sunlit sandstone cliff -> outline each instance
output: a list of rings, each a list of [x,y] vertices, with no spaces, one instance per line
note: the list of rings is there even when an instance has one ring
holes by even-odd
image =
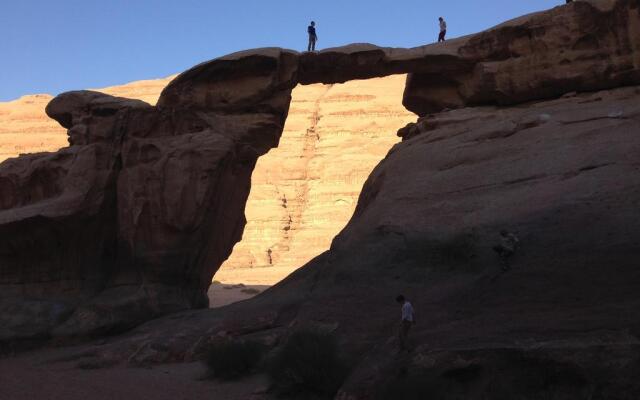
[[[14,101],[0,103],[0,161],[24,153],[48,151],[54,151],[66,145],[67,141],[66,131],[58,123],[47,116],[44,111],[45,106],[53,97],[49,95],[36,95],[24,96]]]
[[[66,130],[55,121],[47,116],[45,112],[46,106],[54,97],[47,94],[25,95],[17,100],[6,102],[0,102],[0,162],[8,158],[15,157],[20,154],[53,151],[68,145]],[[162,79],[137,81],[123,85],[97,89],[101,92],[115,96],[124,97],[142,100],[151,104],[155,104],[162,90],[175,76]]]
[[[373,168],[399,139],[392,133],[414,119],[415,115],[407,111],[401,104],[405,80],[404,74],[381,78],[348,82],[344,84],[298,86],[293,92],[291,108],[279,146],[260,159],[253,174],[251,192],[246,210],[247,223],[242,241],[235,246],[233,254],[221,269],[277,266],[285,270],[293,270],[328,248],[332,239],[343,227],[353,212],[363,183]]]
[[[402,105],[402,96],[406,78],[405,74],[330,85],[316,84],[296,87],[293,92],[291,108],[279,146],[260,159],[253,174],[251,192],[246,209],[247,224],[242,241],[235,246],[232,256],[222,266],[220,276],[225,277],[225,270],[240,268],[272,267],[275,275],[263,283],[273,283],[328,248],[333,237],[342,229],[353,212],[364,181],[373,168],[399,139],[393,133],[415,119],[415,115],[406,110]],[[66,131],[55,121],[46,116],[44,109],[52,97],[48,95],[32,95],[10,102],[0,103],[0,161],[23,153],[54,151],[67,145]],[[140,81],[98,90],[111,95],[139,99],[154,105],[161,91],[174,77],[163,79]],[[232,273],[228,279],[237,278]]]

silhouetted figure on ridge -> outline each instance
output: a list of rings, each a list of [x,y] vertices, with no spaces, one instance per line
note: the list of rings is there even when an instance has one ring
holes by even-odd
[[[315,51],[315,49],[316,43],[318,39],[317,32],[316,34],[315,22],[311,20],[311,23],[308,29],[309,40],[308,45],[308,52]]]
[[[445,40],[446,33],[447,29],[447,25],[445,19],[444,21],[443,17],[439,17],[439,23],[440,31],[438,39],[438,42],[444,42]]]

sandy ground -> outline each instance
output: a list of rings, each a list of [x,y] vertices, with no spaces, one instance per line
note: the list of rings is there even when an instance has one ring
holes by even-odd
[[[219,270],[215,276],[214,281],[209,290],[210,307],[215,308],[251,298],[279,282],[295,270],[289,267],[270,267],[268,268],[234,269],[229,269]]]
[[[19,356],[0,359],[0,400],[126,400],[130,399],[143,400],[197,400],[201,399],[216,400],[253,400],[264,399],[268,383],[265,376],[255,376],[234,382],[221,382],[201,379],[206,371],[201,363],[173,364],[142,368],[117,367],[97,370],[79,369],[77,365],[78,361],[58,361],[74,352],[74,348],[63,348],[20,354]]]
[[[49,349],[24,353],[0,359],[0,400],[126,400],[130,399],[143,400],[257,400],[266,398],[265,391],[269,384],[265,376],[255,376],[234,382],[221,382],[203,379],[206,369],[200,362],[160,365],[147,368],[135,368],[120,366],[98,369],[88,369],[77,366],[82,360],[70,360],[69,356],[77,353],[77,348],[69,348]],[[292,272],[290,268],[256,268],[219,271],[209,291],[211,307],[218,307],[250,298],[272,286]]]

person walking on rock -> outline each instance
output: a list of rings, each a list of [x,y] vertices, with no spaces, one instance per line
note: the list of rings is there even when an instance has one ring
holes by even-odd
[[[446,33],[447,29],[447,25],[445,19],[444,21],[443,17],[439,17],[439,23],[440,31],[438,39],[438,42],[444,42],[445,40]]]
[[[308,27],[308,34],[309,38],[308,45],[308,52],[315,51],[315,49],[316,43],[318,39],[317,32],[316,34],[315,22],[311,20],[311,24]]]
[[[407,346],[407,341],[409,332],[411,327],[415,322],[414,314],[414,310],[412,305],[403,295],[399,295],[396,299],[397,303],[401,304],[401,322],[399,334],[399,348],[401,352],[409,350]]]
[[[510,268],[510,259],[515,253],[517,249],[520,242],[518,237],[513,233],[509,232],[503,229],[500,233],[500,244],[492,248],[497,253],[501,260],[502,266],[503,271],[508,271]]]

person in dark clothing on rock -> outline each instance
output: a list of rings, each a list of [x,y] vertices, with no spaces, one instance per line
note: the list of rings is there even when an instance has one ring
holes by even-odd
[[[503,271],[508,271],[510,268],[510,260],[515,253],[518,247],[520,242],[517,236],[513,233],[509,232],[503,229],[500,233],[500,244],[493,247],[493,250],[497,253],[501,260],[502,266]]]
[[[309,43],[308,41],[308,52],[315,51],[315,49],[316,43],[318,39],[317,33],[316,32],[315,23],[313,20],[308,28]]]
[[[439,17],[439,23],[440,31],[438,39],[438,42],[444,42],[445,40],[446,33],[447,29],[447,25],[445,21],[442,17]]]

